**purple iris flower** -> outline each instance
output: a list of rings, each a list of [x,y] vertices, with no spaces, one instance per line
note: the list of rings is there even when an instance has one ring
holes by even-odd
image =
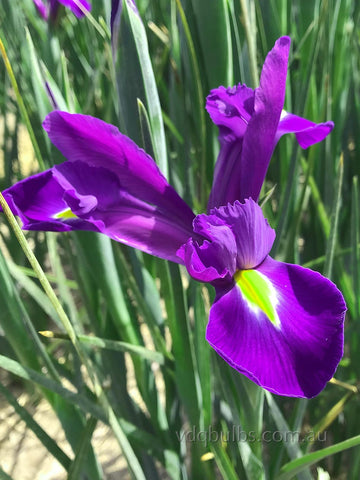
[[[83,6],[87,11],[91,11],[91,4],[86,0],[49,0],[45,1],[45,3],[41,0],[33,0],[35,6],[40,14],[44,20],[48,20],[50,18],[54,19],[56,17],[59,6],[61,4],[68,8],[79,18],[83,17],[84,13],[79,5]]]
[[[273,260],[269,255],[275,236],[257,203],[260,191],[275,144],[284,133],[294,132],[301,146],[305,148],[323,139],[333,128],[332,122],[317,124],[283,111],[287,67],[290,39],[282,36],[265,59],[259,88],[253,90],[243,85],[228,89],[221,87],[211,92],[206,107],[212,119],[219,127],[221,148],[216,166],[207,214],[196,215],[168,183],[151,157],[115,127],[93,117],[56,111],[49,114],[43,124],[51,140],[68,160],[48,170],[23,180],[3,192],[11,210],[21,218],[24,229],[57,231],[90,230],[103,233],[115,240],[168,260],[183,264],[194,279],[212,284],[216,291],[216,298],[211,308],[206,337],[211,346],[234,368],[271,392],[289,396],[312,397],[318,394],[333,375],[343,353],[343,328],[346,306],[341,293],[333,283],[318,273],[302,267]]]

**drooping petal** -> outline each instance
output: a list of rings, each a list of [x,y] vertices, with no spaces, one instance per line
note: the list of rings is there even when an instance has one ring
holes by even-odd
[[[142,200],[130,194],[127,189],[122,187],[117,175],[113,172],[101,167],[90,166],[80,161],[75,162],[66,162],[55,167],[57,179],[65,191],[64,198],[74,214],[97,225],[101,232],[118,241],[139,249],[147,253],[179,263],[181,259],[175,254],[181,245],[185,243],[192,234],[191,223],[187,229],[173,217],[171,210],[164,212]],[[92,205],[95,199],[97,204]]]
[[[184,262],[190,275],[198,281],[211,282],[222,279],[230,282],[236,270],[254,268],[262,262],[269,253],[275,238],[275,233],[266,220],[259,205],[251,199],[247,199],[243,204],[239,202],[212,210],[209,215],[201,214],[194,218],[193,229],[198,238],[193,235],[183,247],[179,250],[178,254]]]
[[[60,111],[54,111],[47,116],[43,125],[53,143],[69,161],[81,161],[95,167],[104,167],[115,174],[124,190],[145,202],[155,205],[157,210],[166,214],[170,212],[175,222],[187,229],[191,226],[194,215],[191,209],[168,183],[152,158],[148,155],[126,136],[120,133],[116,127],[93,117],[79,114],[71,114]]]
[[[76,17],[80,18],[84,16],[84,12],[83,11],[79,6],[79,4],[85,9],[88,11],[92,10],[91,9],[91,4],[86,0],[75,0],[77,1],[71,0],[56,0],[60,3],[71,10],[76,16]]]
[[[334,374],[343,352],[343,325],[346,308],[343,297],[334,284],[316,272],[294,265],[279,262],[268,257],[258,269],[245,271],[245,277],[241,278],[242,273],[235,276],[237,282],[226,288],[218,289],[216,299],[210,311],[210,319],[207,329],[207,339],[214,349],[234,368],[247,376],[256,383],[274,393],[290,396],[305,397],[312,397],[318,394]]]
[[[29,177],[15,184],[11,187],[3,191],[3,195],[14,215],[18,215],[22,222],[23,229],[29,230],[52,231],[66,231],[76,229],[93,230],[98,231],[95,225],[91,225],[87,222],[81,219],[71,216],[66,219],[62,219],[63,212],[67,212],[69,207],[63,198],[64,190],[59,183],[54,175],[54,171],[51,169]]]
[[[330,121],[323,123],[317,124],[306,119],[287,112],[283,110],[276,134],[275,145],[281,136],[288,133],[295,133],[297,140],[301,147],[305,149],[318,142],[322,141],[334,128],[334,123]]]
[[[72,230],[91,230],[103,233],[116,240],[151,254],[179,263],[181,259],[176,255],[177,250],[188,240],[192,233],[191,227],[187,230],[173,220],[170,213],[166,215],[154,206],[134,197],[121,187],[118,177],[112,172],[102,167],[94,167],[80,161],[64,163],[44,172],[21,181],[3,192],[13,213],[20,216],[24,229],[33,230],[65,231]]]

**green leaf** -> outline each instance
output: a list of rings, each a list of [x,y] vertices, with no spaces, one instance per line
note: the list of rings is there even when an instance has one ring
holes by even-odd
[[[0,382],[0,393],[5,397],[8,402],[14,409],[19,416],[26,424],[27,428],[31,429],[40,441],[45,447],[48,452],[63,466],[66,471],[70,468],[71,460],[66,454],[58,445],[47,433],[33,418],[24,407],[19,404],[16,399],[8,389]],[[1,472],[0,477],[1,479]]]
[[[221,0],[214,2],[210,2],[207,0],[191,0],[200,41],[201,52],[204,63],[206,73],[205,78],[209,84],[205,85],[210,89],[216,88],[220,85],[229,86],[233,84],[233,61],[232,42],[227,0]]]
[[[179,14],[184,32],[186,42],[189,52],[190,61],[195,84],[195,88],[197,104],[197,108],[196,106],[200,137],[199,141],[200,147],[200,164],[199,173],[201,182],[200,191],[200,204],[205,206],[206,200],[205,196],[206,192],[206,165],[207,161],[206,154],[206,134],[205,111],[204,107],[205,105],[205,98],[204,96],[200,69],[197,54],[188,21],[180,0],[175,0],[177,9]]]
[[[164,176],[168,178],[168,167],[165,136],[160,103],[154,74],[151,62],[145,29],[139,13],[131,0],[124,0],[118,8],[121,12],[120,22],[116,23],[112,37],[114,60],[117,78],[117,83],[121,108],[120,112],[130,136],[139,144],[138,122],[134,115],[137,110],[137,100],[139,99],[146,105],[149,115],[155,158]]]
[[[226,417],[227,423],[235,427],[239,433],[244,432],[246,436],[239,441],[235,438],[231,438],[233,442],[241,461],[244,471],[247,480],[261,480],[265,478],[265,473],[261,458],[261,442],[257,441],[251,442],[247,440],[247,433],[252,432],[257,440],[260,438],[262,430],[263,404],[264,395],[262,389],[243,376],[241,376],[221,359],[216,359],[219,367],[216,377],[220,383],[222,391],[222,397],[228,405],[229,413]]]
[[[41,374],[30,368],[26,367],[15,361],[0,354],[0,367],[25,380],[28,380],[37,384],[59,395],[64,399],[80,407],[84,412],[89,413],[105,423],[107,423],[107,418],[102,409],[82,394],[75,393],[65,388],[59,383],[42,374]]]
[[[200,401],[203,424],[201,428],[206,430],[211,423],[212,415],[212,406],[211,402],[213,387],[211,364],[211,348],[206,339],[206,327],[208,320],[209,305],[208,290],[201,285],[197,284],[194,287],[195,302],[194,303],[194,323],[195,325],[194,332],[195,354],[199,373],[201,402]]]
[[[68,475],[67,480],[78,480],[81,476],[82,469],[85,462],[87,458],[88,451],[90,446],[91,439],[97,424],[97,419],[90,417],[87,421],[85,426],[81,434],[75,454],[75,458],[74,458],[68,471]]]
[[[224,446],[219,442],[214,442],[210,443],[210,447],[215,457],[216,462],[219,469],[224,480],[238,480],[238,476],[234,468],[230,459],[225,450]]]
[[[290,480],[294,478],[294,476],[325,458],[353,447],[360,445],[360,435],[359,435],[346,440],[331,446],[305,455],[301,458],[292,461],[286,464],[280,469],[280,474],[275,480]]]
[[[178,392],[183,402],[190,420],[193,425],[197,425],[198,419],[199,405],[197,381],[193,347],[190,338],[190,329],[185,297],[180,272],[178,265],[159,262],[159,274],[161,278],[161,290],[164,296],[168,319],[167,320],[172,340],[172,351],[174,358],[176,381]]]
[[[295,459],[303,456],[302,452],[298,444],[298,440],[296,435],[294,436],[290,435],[290,439],[288,433],[291,432],[290,428],[279,408],[270,392],[265,392],[266,399],[270,409],[271,414],[275,422],[278,431],[282,433],[283,444],[290,458]],[[312,477],[309,470],[305,466],[304,470],[306,470],[299,476],[299,480],[311,480]]]
[[[158,352],[150,350],[142,346],[130,344],[130,343],[105,339],[94,336],[78,335],[78,339],[82,344],[103,349],[126,352],[137,355],[151,362],[156,362],[162,365],[166,364],[165,363],[164,355]],[[70,340],[68,335],[50,331],[41,331],[40,334],[48,338],[52,338]]]
[[[335,252],[338,233],[338,226],[339,216],[341,204],[341,194],[343,183],[344,164],[343,157],[343,153],[341,155],[339,163],[337,184],[335,201],[331,218],[331,223],[326,253],[326,260],[324,268],[324,275],[330,279],[332,275],[332,270],[334,258],[334,252]]]
[[[360,240],[360,228],[359,205],[358,176],[353,178],[352,193],[352,213],[351,211],[352,219],[351,225],[352,243],[352,257],[353,279],[353,284],[355,300],[355,310],[358,318],[360,318],[360,248],[359,244]]]
[[[57,314],[53,306],[41,288],[32,280],[25,274],[23,269],[14,263],[9,259],[7,261],[7,265],[12,276],[24,290],[28,293],[47,315],[51,318],[56,322],[57,320]]]

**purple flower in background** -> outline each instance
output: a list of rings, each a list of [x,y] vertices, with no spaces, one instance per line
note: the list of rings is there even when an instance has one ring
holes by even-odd
[[[301,146],[305,148],[323,139],[334,127],[331,122],[318,125],[283,111],[287,65],[290,42],[288,37],[279,39],[265,60],[259,88],[252,90],[243,85],[228,89],[221,87],[212,91],[207,100],[207,109],[212,119],[219,127],[221,148],[215,169],[213,185],[206,214],[195,215],[164,178],[152,158],[115,127],[93,117],[56,111],[46,117],[44,127],[53,143],[69,160],[46,171],[23,180],[3,192],[11,210],[21,218],[24,229],[57,231],[90,230],[103,233],[115,240],[168,260],[185,265],[190,275],[198,281],[209,282],[216,288],[216,298],[211,308],[206,337],[210,344],[231,366],[271,392],[289,396],[312,397],[319,393],[334,373],[343,353],[343,328],[346,306],[341,293],[333,283],[316,272],[272,259],[269,255],[275,236],[257,202],[272,152],[281,134],[294,132]]]
[[[39,13],[45,20],[52,19],[56,18],[57,12],[60,5],[61,4],[68,8],[79,18],[83,17],[84,13],[80,6],[84,7],[87,11],[91,11],[91,4],[86,0],[49,0],[45,1],[45,3],[41,0],[33,0],[34,3]]]

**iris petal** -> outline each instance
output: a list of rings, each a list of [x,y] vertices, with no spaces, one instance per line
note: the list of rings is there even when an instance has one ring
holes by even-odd
[[[233,204],[214,209],[210,212],[220,219],[230,227],[236,240],[236,247],[237,251],[236,256],[238,269],[253,269],[262,262],[269,253],[275,239],[275,232],[270,226],[264,217],[261,207],[250,198],[241,203],[237,201]]]
[[[323,123],[317,124],[306,119],[287,112],[283,111],[278,127],[275,140],[275,144],[282,135],[289,133],[295,133],[297,140],[301,147],[305,149],[314,144],[323,140],[334,128],[334,123],[330,121]]]
[[[134,197],[121,187],[118,177],[112,172],[102,167],[92,167],[82,161],[64,163],[44,172],[21,181],[3,192],[13,213],[20,216],[24,229],[33,230],[65,231],[72,230],[91,230],[103,233],[116,240],[151,254],[180,263],[181,259],[175,254],[181,245],[185,243],[192,233],[191,229],[186,229],[173,220],[171,212],[167,215],[153,206]]]
[[[276,301],[273,305],[280,320],[279,328],[275,326],[261,309],[254,309],[237,284],[223,288],[218,288],[215,302],[210,310],[210,318],[207,330],[207,339],[214,349],[234,368],[261,386],[277,394],[300,397],[312,397],[318,394],[334,374],[343,352],[343,324],[346,308],[342,295],[334,284],[316,272],[294,265],[282,263],[268,257],[257,270],[272,284],[276,294]]]
[[[201,214],[195,217],[193,224],[194,233],[188,241],[178,252],[185,264],[190,275],[197,280],[209,282],[220,279],[230,281],[237,269],[252,269],[261,263],[269,253],[275,238],[275,233],[266,220],[259,205],[251,199],[247,199],[243,204],[236,202],[232,205],[213,209],[209,215]]]
[[[71,114],[60,111],[54,111],[47,116],[43,125],[53,143],[70,162],[81,161],[91,166],[98,167],[103,167],[115,174],[123,188],[134,197],[139,197],[145,202],[155,205],[157,209],[166,213],[170,212],[173,218],[178,224],[190,229],[194,215],[191,209],[168,183],[152,158],[148,155],[126,136],[120,133],[116,127],[93,117],[79,114]]]
[[[84,16],[84,12],[82,10],[77,4],[78,3],[82,5],[87,11],[91,11],[91,4],[86,0],[77,0],[77,2],[76,2],[72,0],[58,0],[58,2],[62,4],[66,7],[70,9],[78,18],[80,18]]]
[[[48,18],[48,9],[46,5],[41,1],[43,0],[33,0],[33,2],[40,15],[41,15],[44,20],[47,20]]]
[[[236,139],[241,139],[244,135],[250,119],[254,111],[254,90],[244,85],[240,84],[234,87],[228,88],[221,86],[211,91],[206,101],[206,108],[212,120],[219,128],[219,139],[221,143],[233,141]]]
[[[220,152],[215,166],[213,183],[208,204],[208,211],[215,207],[232,203],[236,200],[242,201],[250,197],[257,201],[263,184],[273,150],[281,136],[286,133],[294,133],[301,147],[307,148],[311,145],[324,139],[331,131],[333,127],[333,122],[328,122],[317,124],[305,119],[283,111],[290,41],[289,37],[282,37],[276,41],[273,49],[268,54],[264,63],[261,75],[259,88],[252,90],[244,85],[228,88],[220,87],[211,91],[207,99],[206,108],[212,120],[219,128]]]
[[[288,58],[290,43],[289,37],[282,37],[276,43],[265,59],[260,81],[260,87],[254,91],[244,86],[239,86],[235,89],[218,89],[212,92],[208,98],[207,108],[213,121],[219,126],[221,148],[215,169],[213,185],[208,204],[208,209],[232,203],[236,200],[242,201],[247,198],[258,199],[274,146],[274,140],[284,101]]]

